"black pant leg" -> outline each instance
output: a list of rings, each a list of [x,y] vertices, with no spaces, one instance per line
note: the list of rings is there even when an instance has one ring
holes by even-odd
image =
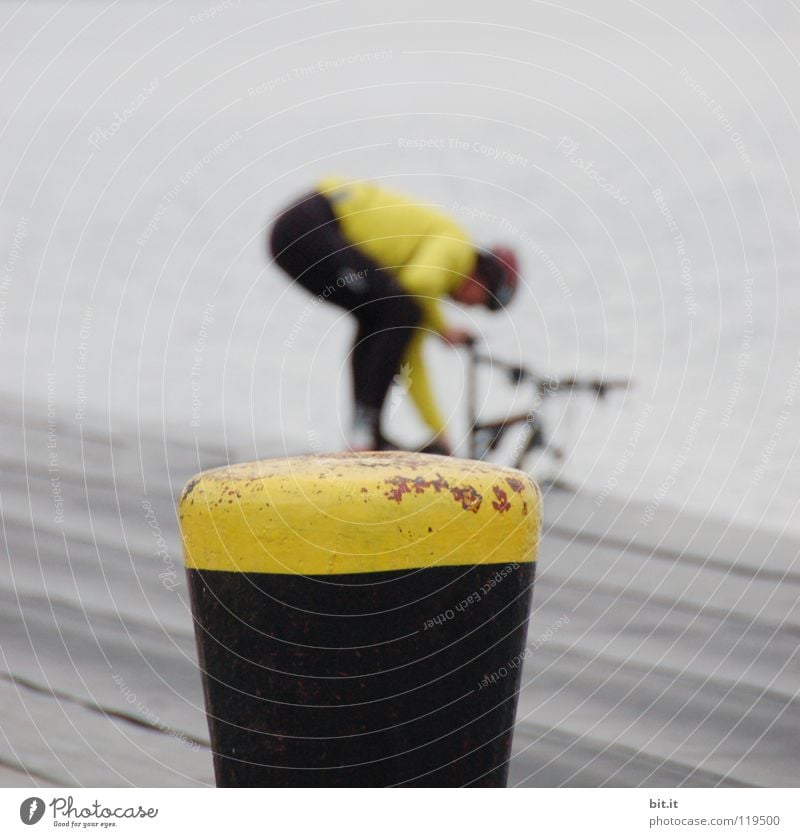
[[[327,199],[318,193],[312,193],[292,205],[275,220],[270,233],[269,250],[276,264],[294,280],[312,294],[352,312],[364,299],[363,292],[382,271],[378,265],[345,238]]]
[[[354,393],[356,403],[380,412],[394,376],[398,371],[406,348],[421,320],[421,312],[416,302],[399,288],[394,280],[388,276],[379,282],[381,288],[370,288],[370,299],[365,300],[354,312],[360,322],[352,357]]]
[[[375,416],[376,426],[388,391],[414,330],[421,322],[421,311],[415,300],[404,292],[390,271],[380,266],[344,238],[328,201],[321,195],[312,193],[289,208],[274,222],[270,237],[270,251],[275,261],[287,274],[310,292],[351,312],[358,321],[359,326],[352,354],[353,387],[356,406]]]

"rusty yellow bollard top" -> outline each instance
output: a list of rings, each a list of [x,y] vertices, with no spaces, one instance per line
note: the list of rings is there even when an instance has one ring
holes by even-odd
[[[355,455],[307,456],[239,464],[206,472],[188,482],[180,501],[180,518],[187,567],[193,569],[244,572],[320,575],[386,571],[426,567],[504,562],[512,554],[517,562],[534,560],[541,521],[540,491],[525,473],[475,461],[410,453],[371,453]]]

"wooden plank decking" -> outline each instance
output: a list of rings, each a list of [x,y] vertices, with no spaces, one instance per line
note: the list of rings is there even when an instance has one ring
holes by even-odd
[[[662,510],[652,525],[641,525],[641,508],[551,489],[545,497],[546,525],[540,555],[511,774],[513,785],[741,785],[800,785],[800,564],[797,540]],[[197,448],[187,441],[69,426],[50,427],[27,408],[24,430],[18,404],[0,413],[0,550],[0,785],[200,786],[214,783],[174,508],[177,493],[190,474],[248,454]]]

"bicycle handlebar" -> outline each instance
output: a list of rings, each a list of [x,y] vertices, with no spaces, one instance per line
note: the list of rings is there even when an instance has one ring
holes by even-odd
[[[498,359],[478,350],[478,341],[475,337],[464,343],[470,354],[472,365],[484,364],[499,368],[507,373],[512,384],[518,384],[526,380],[530,380],[537,386],[550,393],[560,390],[578,390],[582,389],[596,392],[602,398],[609,390],[630,388],[631,382],[627,379],[582,379],[574,377],[562,379],[541,375],[529,368]]]

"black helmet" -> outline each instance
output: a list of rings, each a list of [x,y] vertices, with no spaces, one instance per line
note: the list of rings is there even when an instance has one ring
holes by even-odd
[[[484,304],[489,310],[496,311],[506,307],[511,301],[516,291],[519,281],[517,257],[513,250],[507,247],[498,246],[488,251],[479,253],[476,268],[476,274],[487,289],[488,293]]]

